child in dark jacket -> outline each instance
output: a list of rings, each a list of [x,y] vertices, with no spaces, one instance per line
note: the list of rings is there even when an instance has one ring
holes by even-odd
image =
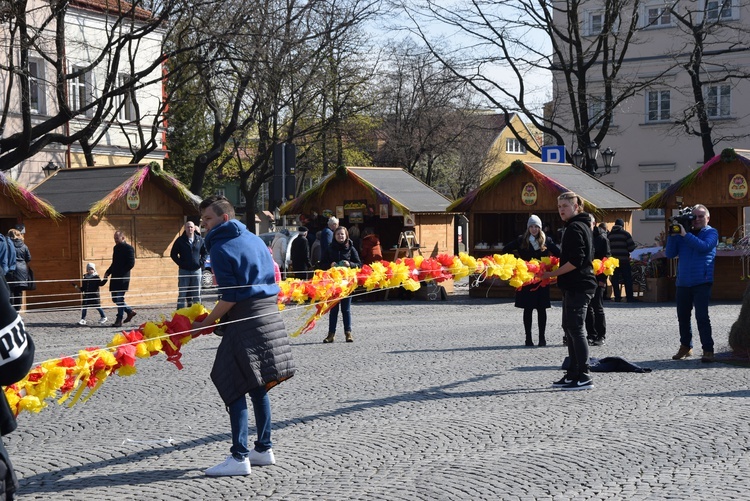
[[[108,320],[103,309],[101,307],[100,293],[99,289],[107,283],[108,279],[101,279],[96,270],[94,263],[87,263],[86,273],[83,277],[81,285],[73,283],[74,287],[81,292],[83,297],[81,313],[81,318],[78,323],[80,325],[86,325],[87,307],[96,307],[100,316],[99,324],[106,324]]]

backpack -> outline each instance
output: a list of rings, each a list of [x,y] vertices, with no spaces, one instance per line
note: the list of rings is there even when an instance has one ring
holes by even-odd
[[[15,245],[8,236],[2,236],[4,243],[0,243],[0,266],[3,272],[3,275],[7,275],[10,271],[15,271],[16,267],[16,252]]]

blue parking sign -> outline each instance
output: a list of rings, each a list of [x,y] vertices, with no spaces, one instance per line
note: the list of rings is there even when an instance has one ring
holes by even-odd
[[[542,146],[542,162],[562,163],[566,163],[566,152],[564,144],[559,146]]]

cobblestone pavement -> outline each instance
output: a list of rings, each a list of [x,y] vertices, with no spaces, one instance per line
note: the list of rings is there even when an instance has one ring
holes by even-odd
[[[340,326],[335,344],[324,346],[327,318],[312,331],[292,340],[298,375],[271,391],[277,466],[255,467],[248,477],[207,478],[202,471],[224,459],[230,446],[228,417],[208,376],[219,339],[213,335],[198,338],[185,347],[181,372],[161,356],[138,361],[138,374],[127,378],[111,377],[90,401],[69,408],[52,403],[39,414],[19,416],[19,429],[4,439],[21,481],[20,499],[275,499],[282,500],[715,499],[748,499],[750,460],[746,445],[750,429],[750,369],[720,363],[702,364],[697,356],[685,361],[670,360],[679,345],[674,304],[607,303],[608,343],[591,349],[593,357],[620,356],[654,371],[648,374],[618,373],[596,374],[593,391],[564,392],[550,388],[566,351],[561,342],[559,302],[549,312],[548,336],[552,345],[545,348],[524,348],[520,312],[509,300],[469,298],[463,290],[444,301],[354,302],[354,343],[344,343]],[[104,345],[113,337],[113,327],[74,326],[77,313],[29,313],[25,318],[37,345],[37,361],[76,353],[79,348]],[[723,303],[710,307],[718,352],[725,348],[728,330],[739,312],[739,303]],[[301,325],[300,310],[290,309],[283,313],[289,329]],[[160,310],[139,308],[137,321],[158,320]]]

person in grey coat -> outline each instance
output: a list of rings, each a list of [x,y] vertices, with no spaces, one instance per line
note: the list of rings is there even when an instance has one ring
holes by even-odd
[[[220,318],[225,325],[220,325],[222,337],[211,372],[211,378],[229,412],[232,441],[229,455],[225,461],[204,471],[209,476],[226,476],[249,475],[252,465],[258,466],[276,464],[271,439],[271,411],[268,390],[293,376],[296,370],[287,333],[276,303],[279,287],[275,281],[272,257],[263,241],[235,219],[233,206],[223,197],[210,197],[201,203],[202,220],[209,231],[205,238],[205,244],[211,258],[212,268],[219,288],[220,298],[213,310],[204,320],[192,323],[194,328],[213,326]],[[252,449],[248,448],[248,420],[247,393],[252,401],[258,437]]]

